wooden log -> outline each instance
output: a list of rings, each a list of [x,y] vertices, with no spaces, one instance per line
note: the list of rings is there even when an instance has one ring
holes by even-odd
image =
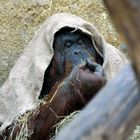
[[[140,56],[139,58],[140,50],[140,1],[138,0],[104,0],[104,2],[106,6],[113,21],[121,35],[123,36],[127,43],[129,48],[128,49],[129,55],[131,56],[133,65],[134,65],[134,68],[137,74],[137,77],[140,83]]]
[[[88,105],[79,115],[75,120],[74,120],[64,129],[61,132],[55,140],[125,140],[138,122],[140,121],[140,90],[131,66],[129,65],[124,68],[111,82],[107,84]]]

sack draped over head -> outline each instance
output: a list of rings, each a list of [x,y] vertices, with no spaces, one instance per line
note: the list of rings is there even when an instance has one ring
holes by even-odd
[[[100,56],[103,57],[104,62],[103,63],[103,67],[108,81],[113,78],[112,77],[119,71],[123,64],[127,62],[127,61],[123,54],[119,50],[107,43],[102,36],[97,30],[94,25],[84,20],[77,16],[65,13],[59,13],[61,14],[56,14],[48,18],[48,20],[44,23],[40,29],[29,43],[23,52],[23,53],[17,61],[11,71],[8,78],[1,88],[0,91],[0,122],[3,123],[2,130],[5,126],[9,125],[16,116],[23,113],[27,110],[33,108],[39,96],[42,87],[45,71],[50,63],[54,53],[53,46],[54,36],[56,32],[65,27],[70,27],[77,31],[77,29],[91,37],[93,45]]]

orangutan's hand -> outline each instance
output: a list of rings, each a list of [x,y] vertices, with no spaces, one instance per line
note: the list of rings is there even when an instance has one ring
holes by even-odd
[[[91,61],[92,60],[87,60],[86,63],[87,64],[79,65],[73,68],[72,73],[71,71],[70,75],[63,81],[68,82],[73,84],[73,89],[74,87],[75,92],[77,92],[77,94],[81,94],[85,99],[86,100],[88,101],[90,99],[102,88],[106,81],[103,68],[102,67],[102,66],[96,63]]]

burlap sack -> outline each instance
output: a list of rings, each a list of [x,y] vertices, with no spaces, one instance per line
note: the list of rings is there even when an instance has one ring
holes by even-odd
[[[34,105],[38,99],[42,87],[45,70],[46,70],[53,56],[53,46],[52,48],[54,38],[54,34],[62,28],[65,27],[71,27],[75,29],[75,30],[79,29],[83,32],[91,36],[93,44],[98,53],[102,56],[104,60],[103,67],[108,80],[112,79],[114,76],[127,61],[123,54],[119,50],[107,43],[102,36],[97,30],[94,25],[74,15],[63,13],[59,13],[61,14],[56,14],[47,19],[47,20],[33,38],[25,49],[23,53],[17,61],[11,71],[8,78],[0,90],[0,122],[3,123],[1,130],[11,123],[14,118],[18,115],[25,112],[25,111],[34,107]]]

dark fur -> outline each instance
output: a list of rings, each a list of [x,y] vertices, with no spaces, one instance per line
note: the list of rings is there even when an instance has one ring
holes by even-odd
[[[74,32],[74,29],[70,28],[63,28],[55,34],[54,47],[54,56],[48,68],[45,73],[43,87],[40,96],[40,98],[42,98],[49,93],[49,92],[56,82],[60,82],[63,79],[67,77],[75,66],[84,62],[88,59],[92,59],[92,61],[102,65],[103,61],[102,57],[100,56],[99,55],[94,48],[94,47],[90,38],[91,37],[84,34],[80,31],[78,30]]]

